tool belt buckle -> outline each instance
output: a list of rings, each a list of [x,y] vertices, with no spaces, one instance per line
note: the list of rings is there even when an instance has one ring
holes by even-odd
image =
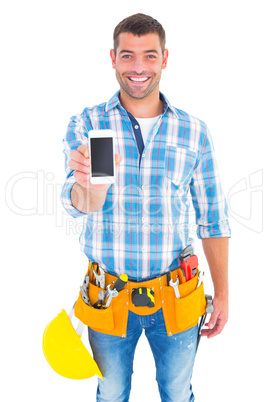
[[[152,288],[140,287],[138,288],[132,289],[132,301],[136,308],[137,307],[149,307],[151,308],[155,306],[154,293],[154,289]]]

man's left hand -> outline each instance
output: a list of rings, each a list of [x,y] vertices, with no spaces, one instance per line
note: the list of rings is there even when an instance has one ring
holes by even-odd
[[[225,297],[215,296],[213,302],[214,311],[211,315],[209,322],[205,325],[209,328],[207,329],[202,329],[201,334],[201,336],[206,336],[209,338],[211,338],[221,333],[224,327],[228,320],[228,297]]]

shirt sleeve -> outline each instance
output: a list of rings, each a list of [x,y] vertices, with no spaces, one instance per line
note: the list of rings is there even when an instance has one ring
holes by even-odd
[[[71,216],[75,218],[86,215],[86,214],[78,210],[72,205],[71,198],[71,192],[73,185],[77,182],[73,175],[74,171],[68,166],[68,162],[70,158],[70,152],[73,150],[77,150],[80,145],[88,144],[88,128],[86,125],[83,115],[78,115],[71,117],[70,122],[68,126],[66,135],[63,140],[64,148],[63,152],[65,156],[65,164],[66,178],[62,190],[60,198],[61,198],[61,202],[64,208]]]
[[[205,136],[202,137],[201,152],[200,157],[195,167],[190,186],[190,190],[192,197],[193,203],[196,213],[196,222],[198,226],[197,233],[198,238],[223,237],[231,237],[231,231],[228,220],[228,211],[227,204],[221,184],[213,145],[209,130],[206,128]]]

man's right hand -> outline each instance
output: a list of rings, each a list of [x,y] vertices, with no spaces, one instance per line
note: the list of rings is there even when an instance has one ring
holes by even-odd
[[[89,150],[87,145],[81,145],[78,149],[70,152],[70,158],[68,165],[74,172],[74,178],[76,179],[76,183],[73,185],[71,193],[71,201],[73,206],[80,211],[85,213],[89,213],[97,211],[103,206],[109,188],[112,184],[93,184],[90,182],[91,174],[91,165],[89,155]],[[122,158],[119,154],[115,154],[115,160],[116,168],[122,160]]]
[[[90,182],[91,174],[91,164],[89,156],[89,150],[87,145],[80,145],[78,150],[74,150],[70,152],[70,159],[68,165],[74,172],[74,177],[79,185],[85,188],[102,192],[108,189],[111,184],[93,184]],[[122,158],[119,154],[115,154],[115,159],[116,169],[122,160]]]

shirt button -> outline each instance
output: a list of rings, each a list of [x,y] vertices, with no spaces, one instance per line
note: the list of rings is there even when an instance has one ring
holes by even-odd
[[[135,125],[134,128],[137,129],[140,127],[137,125]]]
[[[142,251],[145,251],[146,250],[145,247],[142,247]]]
[[[145,154],[144,152],[142,155],[142,156],[144,159],[146,155]]]
[[[144,217],[142,217],[142,222],[146,222],[146,218]]]
[[[143,184],[141,187],[143,191],[145,187],[145,186]]]

